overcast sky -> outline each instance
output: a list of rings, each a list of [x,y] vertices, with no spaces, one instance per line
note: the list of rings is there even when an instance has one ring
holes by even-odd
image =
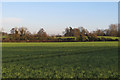
[[[10,32],[10,29],[14,27],[23,27],[21,26],[27,27],[29,31],[33,32],[37,32],[40,28],[44,28],[47,33],[50,34],[62,34],[65,28],[70,26],[73,27],[78,27],[82,26],[90,31],[98,29],[104,29],[108,28],[110,24],[117,24],[118,18],[118,3],[116,2],[3,2],[2,7],[2,16],[3,24],[2,24],[4,31]]]

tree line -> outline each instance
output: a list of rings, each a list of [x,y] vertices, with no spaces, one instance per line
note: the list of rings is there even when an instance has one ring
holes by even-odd
[[[57,35],[51,36],[47,34],[43,28],[41,28],[37,33],[33,33],[33,35],[27,28],[23,27],[18,28],[16,27],[11,29],[10,32],[11,33],[6,33],[2,31],[1,34],[2,32],[2,41],[5,42],[15,42],[19,41],[18,42],[22,41],[29,42],[50,42],[48,41],[52,42],[53,40],[53,42],[62,41],[60,42],[64,41],[68,42],[69,41],[82,41],[80,42],[85,41],[120,41],[117,39],[107,38],[103,37],[99,38],[98,36],[110,36],[117,37],[119,36],[119,32],[118,25],[116,24],[111,24],[108,29],[97,29],[96,31],[92,31],[90,32],[86,29],[83,27],[74,28],[70,27],[65,28],[64,32],[63,30],[63,35]]]

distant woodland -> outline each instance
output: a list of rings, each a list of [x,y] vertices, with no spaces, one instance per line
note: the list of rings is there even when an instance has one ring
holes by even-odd
[[[111,24],[108,29],[97,29],[96,31],[92,31],[90,32],[86,29],[83,27],[74,28],[70,27],[65,28],[64,32],[63,30],[63,35],[48,35],[46,31],[42,28],[36,33],[32,34],[26,27],[22,27],[18,28],[16,27],[11,29],[10,32],[11,33],[6,33],[2,31],[0,32],[2,35],[2,41],[5,42],[80,42],[95,41],[119,41],[118,36],[119,38],[120,33],[119,32],[120,30],[117,24]]]

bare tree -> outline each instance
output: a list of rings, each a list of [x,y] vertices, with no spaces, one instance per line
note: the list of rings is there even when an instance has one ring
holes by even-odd
[[[45,32],[43,28],[42,28],[38,31],[37,35],[38,39],[43,39],[41,40],[45,39],[46,36],[47,38],[47,33]]]
[[[110,34],[108,35],[113,36],[117,36],[118,34],[118,25],[114,24],[111,24],[109,27],[109,28],[110,33],[109,31]]]

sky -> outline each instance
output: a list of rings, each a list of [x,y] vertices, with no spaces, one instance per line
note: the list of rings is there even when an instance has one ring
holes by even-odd
[[[14,27],[27,27],[29,31],[33,32],[31,33],[38,32],[38,31],[40,28],[44,28],[45,31],[49,34],[62,34],[66,27],[70,27],[70,26],[74,28],[77,27],[83,27],[91,31],[98,29],[106,29],[108,28],[110,24],[117,24],[118,20],[118,3],[116,2],[3,2],[2,5],[2,25],[5,32],[10,32],[10,29]]]

